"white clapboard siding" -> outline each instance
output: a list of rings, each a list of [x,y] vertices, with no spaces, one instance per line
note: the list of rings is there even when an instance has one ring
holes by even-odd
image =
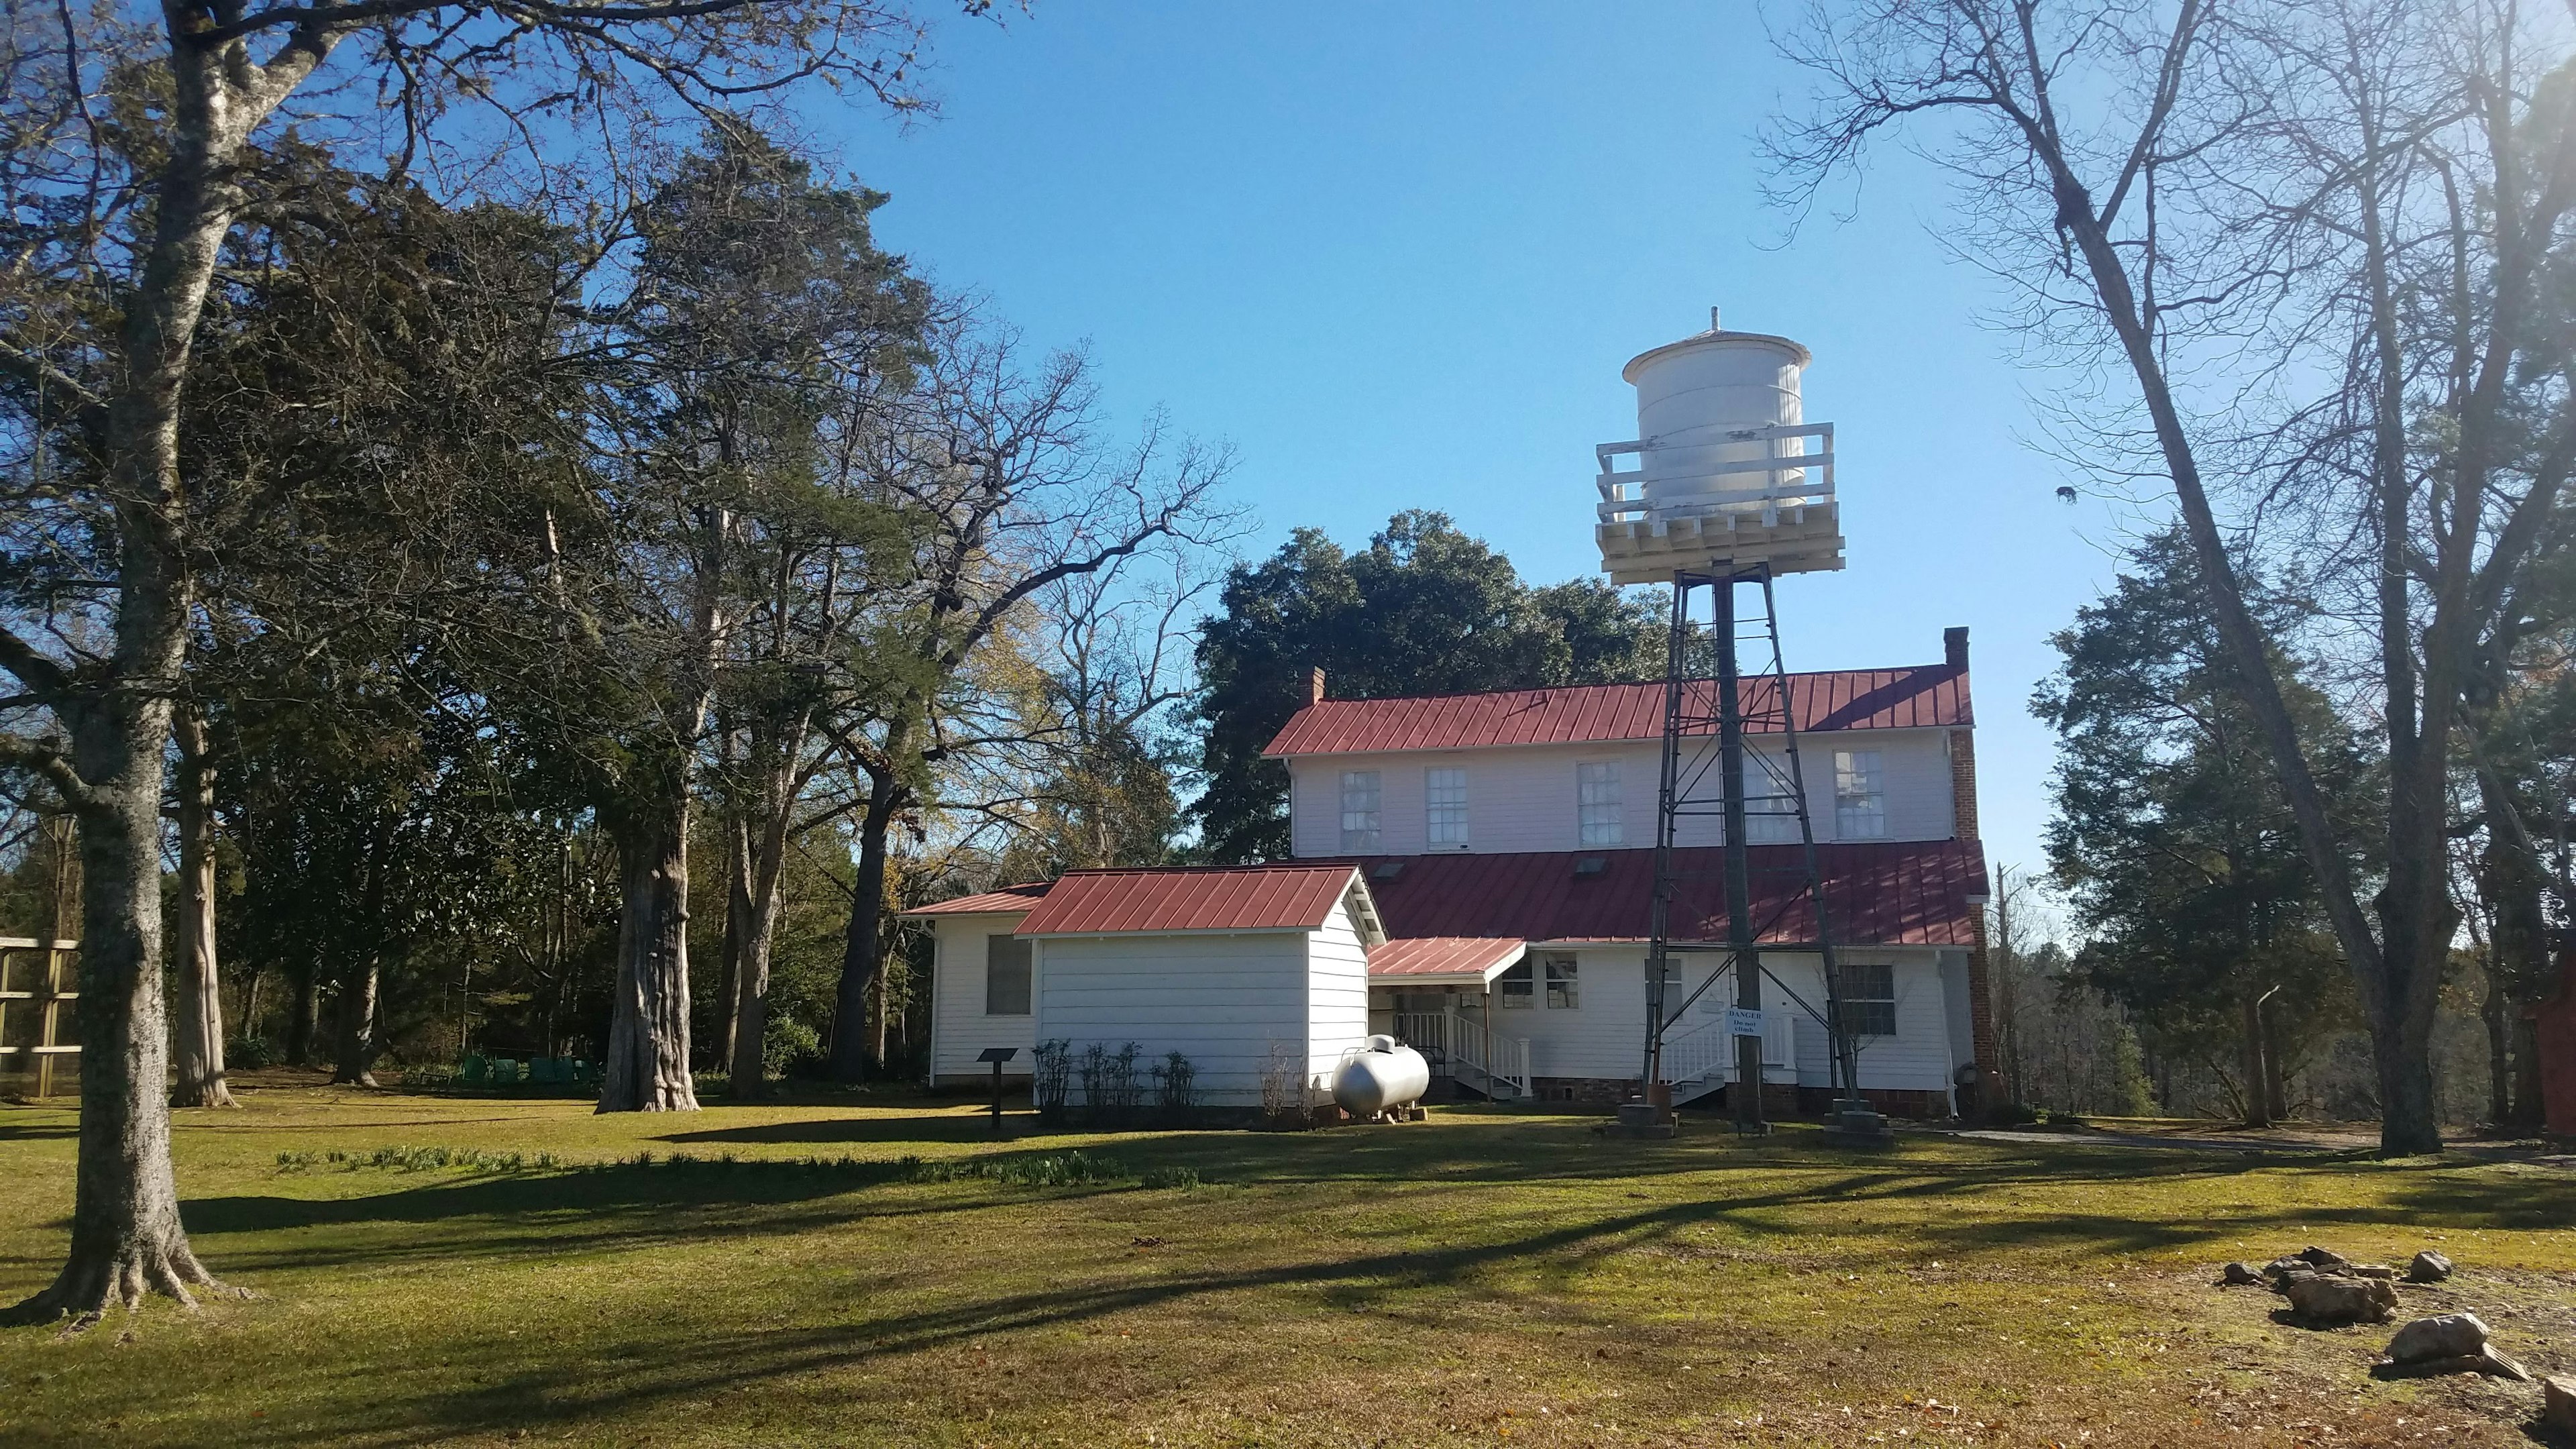
[[[1308,1065],[1310,1080],[1319,1077],[1327,1091],[1344,1053],[1362,1046],[1369,1031],[1369,995],[1365,948],[1345,905],[1337,905],[1324,928],[1310,934],[1307,981]]]
[[[1497,1034],[1531,1041],[1531,1074],[1542,1077],[1635,1080],[1641,1068],[1647,1003],[1643,949],[1587,949],[1575,951],[1582,985],[1579,1007],[1569,1009],[1544,1006],[1543,957],[1551,953],[1536,947],[1531,952],[1538,1005],[1530,1009],[1494,1010],[1490,1019]],[[1861,1081],[1866,1088],[1938,1091],[1948,1088],[1951,1067],[1945,1004],[1935,952],[1852,954],[1855,962],[1894,962],[1898,1036],[1864,1039],[1859,1054]],[[1801,1018],[1789,1035],[1794,1042],[1799,1085],[1830,1086],[1824,1031],[1805,1020],[1805,1010],[1765,978],[1765,1009]],[[1814,956],[1773,952],[1763,958],[1771,974],[1820,1011],[1824,1005],[1821,965]],[[1671,1030],[1673,1034],[1723,1028],[1718,1019],[1735,998],[1731,978],[1706,992]],[[1715,967],[1704,952],[1684,964],[1685,993]]]
[[[1308,932],[1176,933],[1047,938],[1038,942],[1036,1035],[1041,1039],[1065,1039],[1076,1053],[1094,1041],[1114,1050],[1133,1040],[1142,1051],[1140,1068],[1177,1049],[1190,1060],[1199,1097],[1207,1105],[1259,1105],[1261,1073],[1276,1043],[1301,1060],[1311,1056],[1307,982]]]
[[[1577,809],[1576,766],[1611,761],[1620,765],[1623,849],[1652,846],[1660,764],[1658,747],[1650,742],[1295,757],[1290,760],[1291,850],[1302,858],[1334,858],[1356,853],[1410,855],[1428,850],[1426,771],[1455,767],[1467,771],[1468,850],[1479,854],[1581,849]],[[1946,732],[1935,728],[1833,732],[1800,737],[1810,814],[1820,841],[1837,840],[1833,799],[1835,750],[1864,749],[1881,753],[1886,802],[1886,832],[1868,839],[1921,841],[1951,838],[1955,828]],[[1380,778],[1381,837],[1373,851],[1345,850],[1341,835],[1340,790],[1344,771],[1376,771]],[[1722,821],[1712,814],[1684,817],[1677,840],[1686,847],[1723,844]],[[1722,784],[1713,767],[1685,780],[1692,800],[1716,801]],[[1794,823],[1783,822],[1781,840],[1794,840]],[[1756,793],[1767,792],[1766,775],[1754,774]]]
[[[1896,1001],[1896,1037],[1861,1037],[1857,1044],[1857,1067],[1863,1088],[1941,1092],[1950,1088],[1953,1063],[1949,1036],[1948,1009],[1936,951],[1915,952],[1847,952],[1842,958],[1850,964],[1892,964]],[[1820,1011],[1825,1004],[1821,959],[1811,955],[1772,954],[1765,958],[1771,970]],[[1826,1033],[1820,1028],[1800,1034],[1798,1072],[1801,1086],[1828,1087],[1832,1084]],[[1794,1003],[1777,1003],[1797,1011]]]
[[[991,1066],[975,1059],[986,1047],[1017,1047],[1017,1056],[1003,1067],[1005,1076],[1028,1076],[1036,1040],[1035,1015],[986,1016],[985,971],[989,936],[1011,933],[1026,913],[934,917],[931,1072],[936,1081],[973,1077],[990,1078]]]

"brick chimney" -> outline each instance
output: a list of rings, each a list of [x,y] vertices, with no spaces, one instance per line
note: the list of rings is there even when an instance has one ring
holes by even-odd
[[[1326,673],[1320,666],[1311,669],[1309,685],[1309,704],[1320,704],[1326,697]]]
[[[1977,900],[1972,928],[1967,971],[1971,1010],[1971,1048],[1978,1070],[1976,1112],[1989,1117],[2006,1103],[2007,1089],[2000,1072],[1992,994],[1989,928],[1984,900]],[[1965,842],[1976,843],[1980,829],[1973,733],[1968,729],[1954,729],[1947,734],[1954,808],[1954,835]],[[1969,666],[1968,629],[1963,626],[1944,629],[1945,667],[1964,673]]]

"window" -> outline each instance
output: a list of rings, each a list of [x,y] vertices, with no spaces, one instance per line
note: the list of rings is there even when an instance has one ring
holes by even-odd
[[[1378,771],[1344,771],[1340,777],[1340,848],[1346,852],[1366,853],[1378,850],[1381,842],[1381,777]]]
[[[989,1016],[1025,1016],[1031,1014],[1032,951],[1030,942],[1008,934],[994,934],[987,937],[986,995],[985,1014]]]
[[[1622,805],[1618,764],[1614,762],[1579,763],[1577,767],[1579,842],[1582,846],[1616,846],[1622,843],[1624,816]]]
[[[1855,1037],[1892,1037],[1896,1035],[1896,1005],[1892,965],[1858,965],[1846,963],[1840,966],[1839,974],[1843,997],[1843,1014],[1849,1030]]]
[[[1866,838],[1883,836],[1887,833],[1886,806],[1881,752],[1875,751],[1835,751],[1835,779],[1836,833],[1838,838]]]
[[[1427,842],[1430,848],[1464,849],[1468,843],[1467,796],[1467,771],[1463,768],[1432,768],[1425,771],[1425,790],[1427,821]]]
[[[1526,1009],[1534,1006],[1532,965],[1525,959],[1504,970],[1497,979],[1499,1006],[1505,1009]]]
[[[1798,843],[1798,808],[1785,759],[1772,760],[1748,749],[1743,758],[1742,775],[1747,814],[1747,844]]]
[[[1579,1007],[1578,964],[1575,958],[1568,956],[1551,956],[1544,961],[1545,1005],[1552,1009],[1575,1009]]]

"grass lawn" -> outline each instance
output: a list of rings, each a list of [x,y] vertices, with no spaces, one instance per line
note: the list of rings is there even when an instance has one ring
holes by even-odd
[[[1228,1132],[992,1136],[973,1107],[894,1099],[598,1118],[577,1102],[450,1099],[276,1085],[244,1093],[245,1111],[180,1113],[176,1145],[185,1216],[202,1259],[258,1296],[185,1313],[163,1302],[68,1340],[45,1328],[0,1331],[0,1444],[399,1444],[533,1439],[636,1444],[1818,1444],[2529,1445],[2538,1387],[2471,1380],[2377,1384],[2364,1371],[2387,1329],[2316,1333],[2275,1324],[2270,1294],[2210,1287],[2216,1264],[2319,1244],[2385,1262],[2437,1244],[2462,1265],[2451,1286],[2406,1290],[2407,1315],[2474,1307],[2534,1372],[2576,1372],[2576,1176],[2536,1165],[2364,1160],[1918,1137],[1875,1157],[1828,1148],[1805,1128],[1744,1145],[1710,1122],[1674,1144],[1604,1140],[1586,1116],[1458,1107],[1420,1124],[1287,1135]],[[56,1107],[0,1108],[0,1301],[40,1288],[62,1252],[71,1197],[74,1116]],[[1031,1185],[989,1165],[1079,1150],[1117,1164],[1107,1182]],[[523,1154],[519,1167],[332,1164],[393,1146]],[[1147,1169],[1194,1168],[1202,1185],[1140,1187]]]

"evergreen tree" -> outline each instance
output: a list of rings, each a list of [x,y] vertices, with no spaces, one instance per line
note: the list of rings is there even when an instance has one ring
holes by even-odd
[[[1322,668],[1334,698],[1363,698],[1638,680],[1661,676],[1664,634],[1660,609],[1592,579],[1530,589],[1503,556],[1437,512],[1409,511],[1395,515],[1364,551],[1349,555],[1315,529],[1299,529],[1270,559],[1233,568],[1223,586],[1220,615],[1207,621],[1197,651],[1204,790],[1193,808],[1205,855],[1223,863],[1288,855],[1287,772],[1260,752],[1307,700],[1311,669]]]

